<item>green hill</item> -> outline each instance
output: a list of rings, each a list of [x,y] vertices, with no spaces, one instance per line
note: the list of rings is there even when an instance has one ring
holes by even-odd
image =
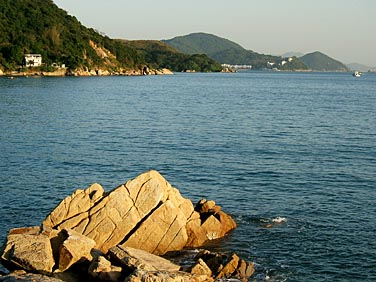
[[[316,51],[317,52],[310,53],[298,58],[306,65],[313,70],[318,71],[349,71],[348,67],[342,63],[320,52]]]
[[[0,0],[0,64],[7,70],[11,70],[16,69],[18,65],[22,64],[23,58],[25,53],[37,53],[42,55],[43,61],[47,67],[53,63],[64,64],[71,69],[75,69],[82,66],[90,67],[117,67],[134,68],[144,63],[137,54],[136,50],[124,46],[117,42],[99,34],[95,30],[84,27],[76,18],[68,15],[66,11],[60,9],[54,4],[52,0]],[[114,55],[108,56],[101,55],[97,47],[106,49]]]
[[[193,33],[188,35],[176,37],[168,40],[162,40],[166,43],[184,53],[189,54],[205,54],[222,64],[239,65],[252,65],[252,69],[263,69],[268,67],[268,62],[272,63],[274,68],[275,67],[282,70],[307,70],[308,68],[296,58],[294,58],[294,64],[293,64],[287,60],[287,64],[281,63],[287,59],[279,56],[277,56],[260,54],[251,50],[247,50],[238,44],[229,40],[211,34],[203,33]]]
[[[43,66],[39,68],[45,71],[53,70],[52,65],[64,65],[71,70],[84,69],[84,70],[103,69],[113,72],[140,69],[149,63],[158,68],[166,65],[170,59],[169,55],[173,55],[173,64],[169,64],[172,70],[177,70],[191,65],[197,70],[218,70],[218,64],[208,58],[187,56],[183,54],[178,55],[170,50],[165,46],[153,50],[156,44],[150,44],[150,48],[142,52],[131,45],[102,35],[93,29],[84,27],[77,19],[55,5],[52,0],[0,0],[0,69],[6,72],[22,69],[24,54],[41,54]],[[162,52],[165,56],[154,61],[155,56],[148,52]]]
[[[211,34],[203,33],[194,33],[184,36],[179,36],[172,39],[162,41],[166,43],[180,51],[186,54],[206,54],[212,56],[213,54],[221,52],[229,49],[241,51],[245,49],[238,44],[229,40]]]
[[[199,54],[192,55],[184,54],[167,44],[161,41],[143,40],[131,41],[121,40],[125,45],[137,50],[139,55],[147,62],[150,67],[158,69],[165,68],[178,72],[190,70],[190,71],[205,72],[218,72],[222,70],[221,65],[206,55],[202,54],[198,55]]]

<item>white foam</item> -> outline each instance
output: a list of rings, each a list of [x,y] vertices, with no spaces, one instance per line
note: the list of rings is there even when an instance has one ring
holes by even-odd
[[[277,217],[271,220],[273,221],[271,222],[276,223],[283,223],[287,221],[287,219],[283,217]]]

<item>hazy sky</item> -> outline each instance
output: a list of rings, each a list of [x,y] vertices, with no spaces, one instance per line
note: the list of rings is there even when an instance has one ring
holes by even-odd
[[[117,0],[53,0],[57,5],[77,17],[80,22],[86,26],[94,28],[113,38],[136,39],[167,39],[195,32],[207,32],[237,42],[245,48],[262,53],[279,55],[291,51],[306,53],[318,50],[345,63],[356,62],[369,65],[376,66],[376,0],[231,0],[139,0],[135,1]]]

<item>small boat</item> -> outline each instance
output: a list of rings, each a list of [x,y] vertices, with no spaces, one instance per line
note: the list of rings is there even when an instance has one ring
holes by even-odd
[[[354,77],[360,77],[361,75],[362,74],[358,71],[355,71],[353,74]]]

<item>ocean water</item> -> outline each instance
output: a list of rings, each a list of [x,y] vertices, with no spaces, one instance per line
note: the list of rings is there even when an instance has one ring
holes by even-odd
[[[236,252],[243,258],[256,262],[257,271],[250,281],[376,281],[376,74],[365,74],[359,79],[347,73],[297,73],[245,72],[232,74],[178,74],[171,76],[68,78],[32,78],[0,79],[0,239],[4,239],[9,228],[40,224],[49,211],[74,190],[99,182],[108,191],[149,169],[156,169],[186,197],[195,202],[202,198],[213,199],[227,212],[233,215],[239,227],[224,239],[210,243],[207,247],[225,252]]]

